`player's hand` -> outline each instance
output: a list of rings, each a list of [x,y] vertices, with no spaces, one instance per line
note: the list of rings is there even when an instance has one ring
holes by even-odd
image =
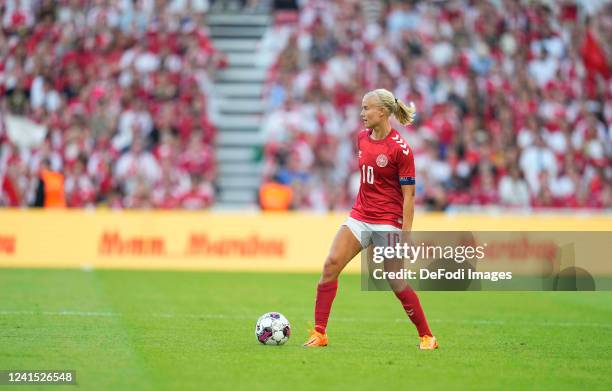
[[[403,247],[406,243],[410,249],[413,246],[412,233],[411,231],[402,231],[401,233],[400,242],[399,241],[401,247]],[[409,257],[410,260],[412,258],[412,254],[410,252]]]

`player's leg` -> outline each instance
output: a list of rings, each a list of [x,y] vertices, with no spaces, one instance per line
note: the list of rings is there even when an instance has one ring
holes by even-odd
[[[356,255],[360,253],[362,249],[362,245],[353,232],[346,225],[342,225],[336,235],[324,264],[319,284],[322,284],[336,281],[340,273],[344,268]]]
[[[424,312],[417,294],[408,283],[406,284],[404,289],[400,291],[394,290],[395,295],[401,303],[407,315],[417,329],[420,339],[419,348],[426,350],[438,348],[438,343],[431,332]]]
[[[408,283],[405,279],[387,279],[389,285],[402,305],[409,318],[417,329],[420,339],[419,348],[426,350],[438,348],[438,343],[431,333],[426,317],[417,294]],[[389,241],[389,237],[401,238],[401,235],[394,235],[390,232],[382,233],[373,236],[374,245],[395,245],[395,241]],[[399,272],[404,266],[403,260],[392,259],[386,260],[383,264],[385,271],[390,272]]]
[[[332,244],[331,248],[324,264],[321,276],[317,288],[317,292],[315,306],[315,329],[304,346],[323,346],[327,345],[326,329],[332,304],[337,292],[339,274],[344,268],[362,249],[362,245],[351,230],[344,224],[339,230]]]

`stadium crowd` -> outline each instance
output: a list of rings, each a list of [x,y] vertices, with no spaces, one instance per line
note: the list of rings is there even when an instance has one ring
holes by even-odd
[[[302,0],[298,12],[280,12],[262,47],[277,54],[266,83],[267,114],[264,121],[264,181],[281,188],[283,203],[295,209],[329,210],[350,208],[360,183],[354,140],[359,129],[360,98],[365,91],[383,86],[405,101],[415,101],[419,113],[415,124],[402,131],[414,150],[417,173],[417,203],[436,210],[465,205],[500,205],[514,207],[612,208],[612,81],[610,74],[612,31],[612,5],[604,0],[522,1],[389,1],[376,21],[370,17],[360,0]],[[214,201],[215,162],[213,145],[216,131],[208,112],[211,74],[227,65],[227,58],[212,46],[205,23],[209,0],[5,0],[0,7],[0,206],[25,206],[39,203],[41,171],[61,173],[67,206],[86,207],[104,204],[114,208],[204,208]],[[37,143],[15,130],[10,138],[9,124],[24,116],[47,130]]]
[[[292,196],[292,208],[322,210],[350,208],[360,182],[354,140],[361,127],[359,116],[362,94],[371,89],[384,87],[406,102],[415,101],[418,113],[417,123],[405,129],[397,126],[414,149],[417,174],[417,203],[434,210],[473,205],[497,205],[520,208],[612,208],[612,83],[609,60],[612,56],[612,4],[604,1],[527,1],[509,0],[487,1],[390,1],[377,20],[369,20],[362,1],[302,1],[299,13],[277,15],[275,27],[264,44],[277,55],[266,82],[266,99],[269,111],[265,121],[265,181],[285,187]]]
[[[71,207],[89,207],[104,204],[114,208],[205,208],[214,201],[215,163],[213,145],[216,131],[208,112],[211,76],[215,70],[227,65],[226,57],[212,46],[204,23],[209,1],[97,0],[6,0],[0,7],[0,206],[24,206],[37,204],[41,180],[49,180],[45,191],[60,191],[46,171],[59,173],[63,178],[64,203]],[[16,118],[24,118],[47,129],[38,142],[28,144],[27,135],[34,127],[19,127]],[[11,138],[10,123],[15,127]]]

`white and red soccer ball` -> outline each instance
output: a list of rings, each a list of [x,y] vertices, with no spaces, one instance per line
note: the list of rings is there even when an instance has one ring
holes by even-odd
[[[260,317],[257,322],[255,330],[255,336],[260,343],[267,345],[282,345],[289,339],[291,331],[290,324],[286,317],[277,312],[268,312]]]

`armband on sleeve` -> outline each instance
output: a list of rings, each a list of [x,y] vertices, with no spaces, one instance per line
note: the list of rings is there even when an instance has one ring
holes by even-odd
[[[414,185],[415,183],[415,178],[413,177],[399,177],[400,185]]]

